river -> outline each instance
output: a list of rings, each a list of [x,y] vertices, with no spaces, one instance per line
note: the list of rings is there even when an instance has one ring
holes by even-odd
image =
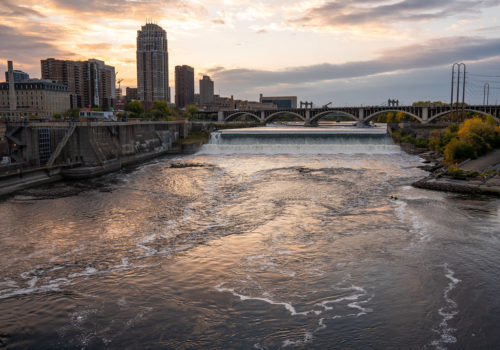
[[[214,139],[193,156],[159,159],[138,167],[88,181],[64,182],[26,191],[0,201],[0,346],[12,349],[156,349],[493,349],[499,347],[500,283],[500,202],[490,197],[474,197],[414,189],[409,184],[425,175],[418,157],[406,154],[386,138],[300,138],[263,139],[247,136],[244,142]]]

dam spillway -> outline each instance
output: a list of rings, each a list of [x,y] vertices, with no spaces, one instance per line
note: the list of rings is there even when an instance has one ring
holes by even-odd
[[[240,129],[233,129],[223,130],[212,133],[209,143],[202,148],[201,153],[275,153],[280,154],[293,153],[384,153],[399,152],[399,147],[394,144],[385,125],[378,125],[373,127],[361,128],[348,124],[329,124],[318,127],[312,127],[274,125],[263,127]]]

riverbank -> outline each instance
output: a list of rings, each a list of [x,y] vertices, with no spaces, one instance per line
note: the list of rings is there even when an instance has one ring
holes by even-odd
[[[406,153],[417,155],[423,158],[425,163],[420,168],[429,172],[428,176],[413,183],[412,186],[425,189],[467,194],[478,194],[500,196],[500,150],[497,149],[476,159],[466,161],[459,164],[450,171],[449,165],[444,162],[444,157],[441,153],[429,150],[428,147],[418,147],[427,143],[422,141],[428,139],[433,129],[428,126],[425,128],[419,125],[414,129],[408,124],[401,127],[390,126],[388,129],[394,140]],[[433,130],[439,130],[443,129],[443,125],[439,125]],[[401,130],[410,137],[401,137]],[[401,142],[406,139],[410,139],[414,142]]]
[[[500,176],[499,172],[500,164],[500,151],[498,149],[474,160],[470,160],[458,165],[455,171],[455,175],[451,175],[448,169],[448,165],[443,162],[443,157],[436,152],[426,152],[419,155],[428,163],[420,168],[431,172],[428,176],[413,183],[413,187],[442,191],[469,194],[480,194],[500,196]],[[468,173],[477,176],[466,176]]]

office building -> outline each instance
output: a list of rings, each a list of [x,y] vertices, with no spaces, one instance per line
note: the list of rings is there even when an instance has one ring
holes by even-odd
[[[194,105],[194,68],[186,65],[181,66],[175,66],[175,90],[176,94],[175,98],[175,102],[178,107],[183,108],[189,105]]]
[[[260,102],[263,103],[270,103],[276,105],[278,109],[288,109],[297,108],[297,96],[284,96],[264,97],[261,93],[260,95]]]
[[[209,76],[203,76],[203,77],[200,81],[199,79],[200,99],[199,104],[202,106],[207,105],[214,102],[214,83],[210,78]]]
[[[115,75],[115,71],[114,67],[107,65],[102,61],[94,59],[83,61],[57,60],[53,58],[41,60],[41,67],[42,79],[54,80],[67,86],[71,94],[71,108],[80,108],[99,107],[105,110],[112,109],[116,98]]]
[[[168,67],[168,47],[166,31],[156,24],[148,23],[137,32],[137,74],[138,98],[143,104],[146,109],[152,105],[153,101],[162,100],[170,102],[169,78]]]
[[[13,70],[13,78],[15,83],[24,81],[30,79],[30,78],[29,74],[19,70]],[[9,82],[9,74],[8,70],[5,74],[6,82]]]

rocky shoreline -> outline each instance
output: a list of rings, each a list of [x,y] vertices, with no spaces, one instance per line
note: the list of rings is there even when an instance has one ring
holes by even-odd
[[[458,193],[467,194],[500,196],[500,176],[492,174],[492,176],[483,178],[477,177],[466,179],[456,179],[448,175],[448,165],[444,163],[444,159],[442,155],[433,151],[429,151],[425,152],[408,149],[408,147],[402,147],[407,153],[417,154],[424,159],[425,165],[418,167],[429,172],[428,176],[411,184],[415,187],[432,190]],[[495,164],[491,164],[493,167]]]

